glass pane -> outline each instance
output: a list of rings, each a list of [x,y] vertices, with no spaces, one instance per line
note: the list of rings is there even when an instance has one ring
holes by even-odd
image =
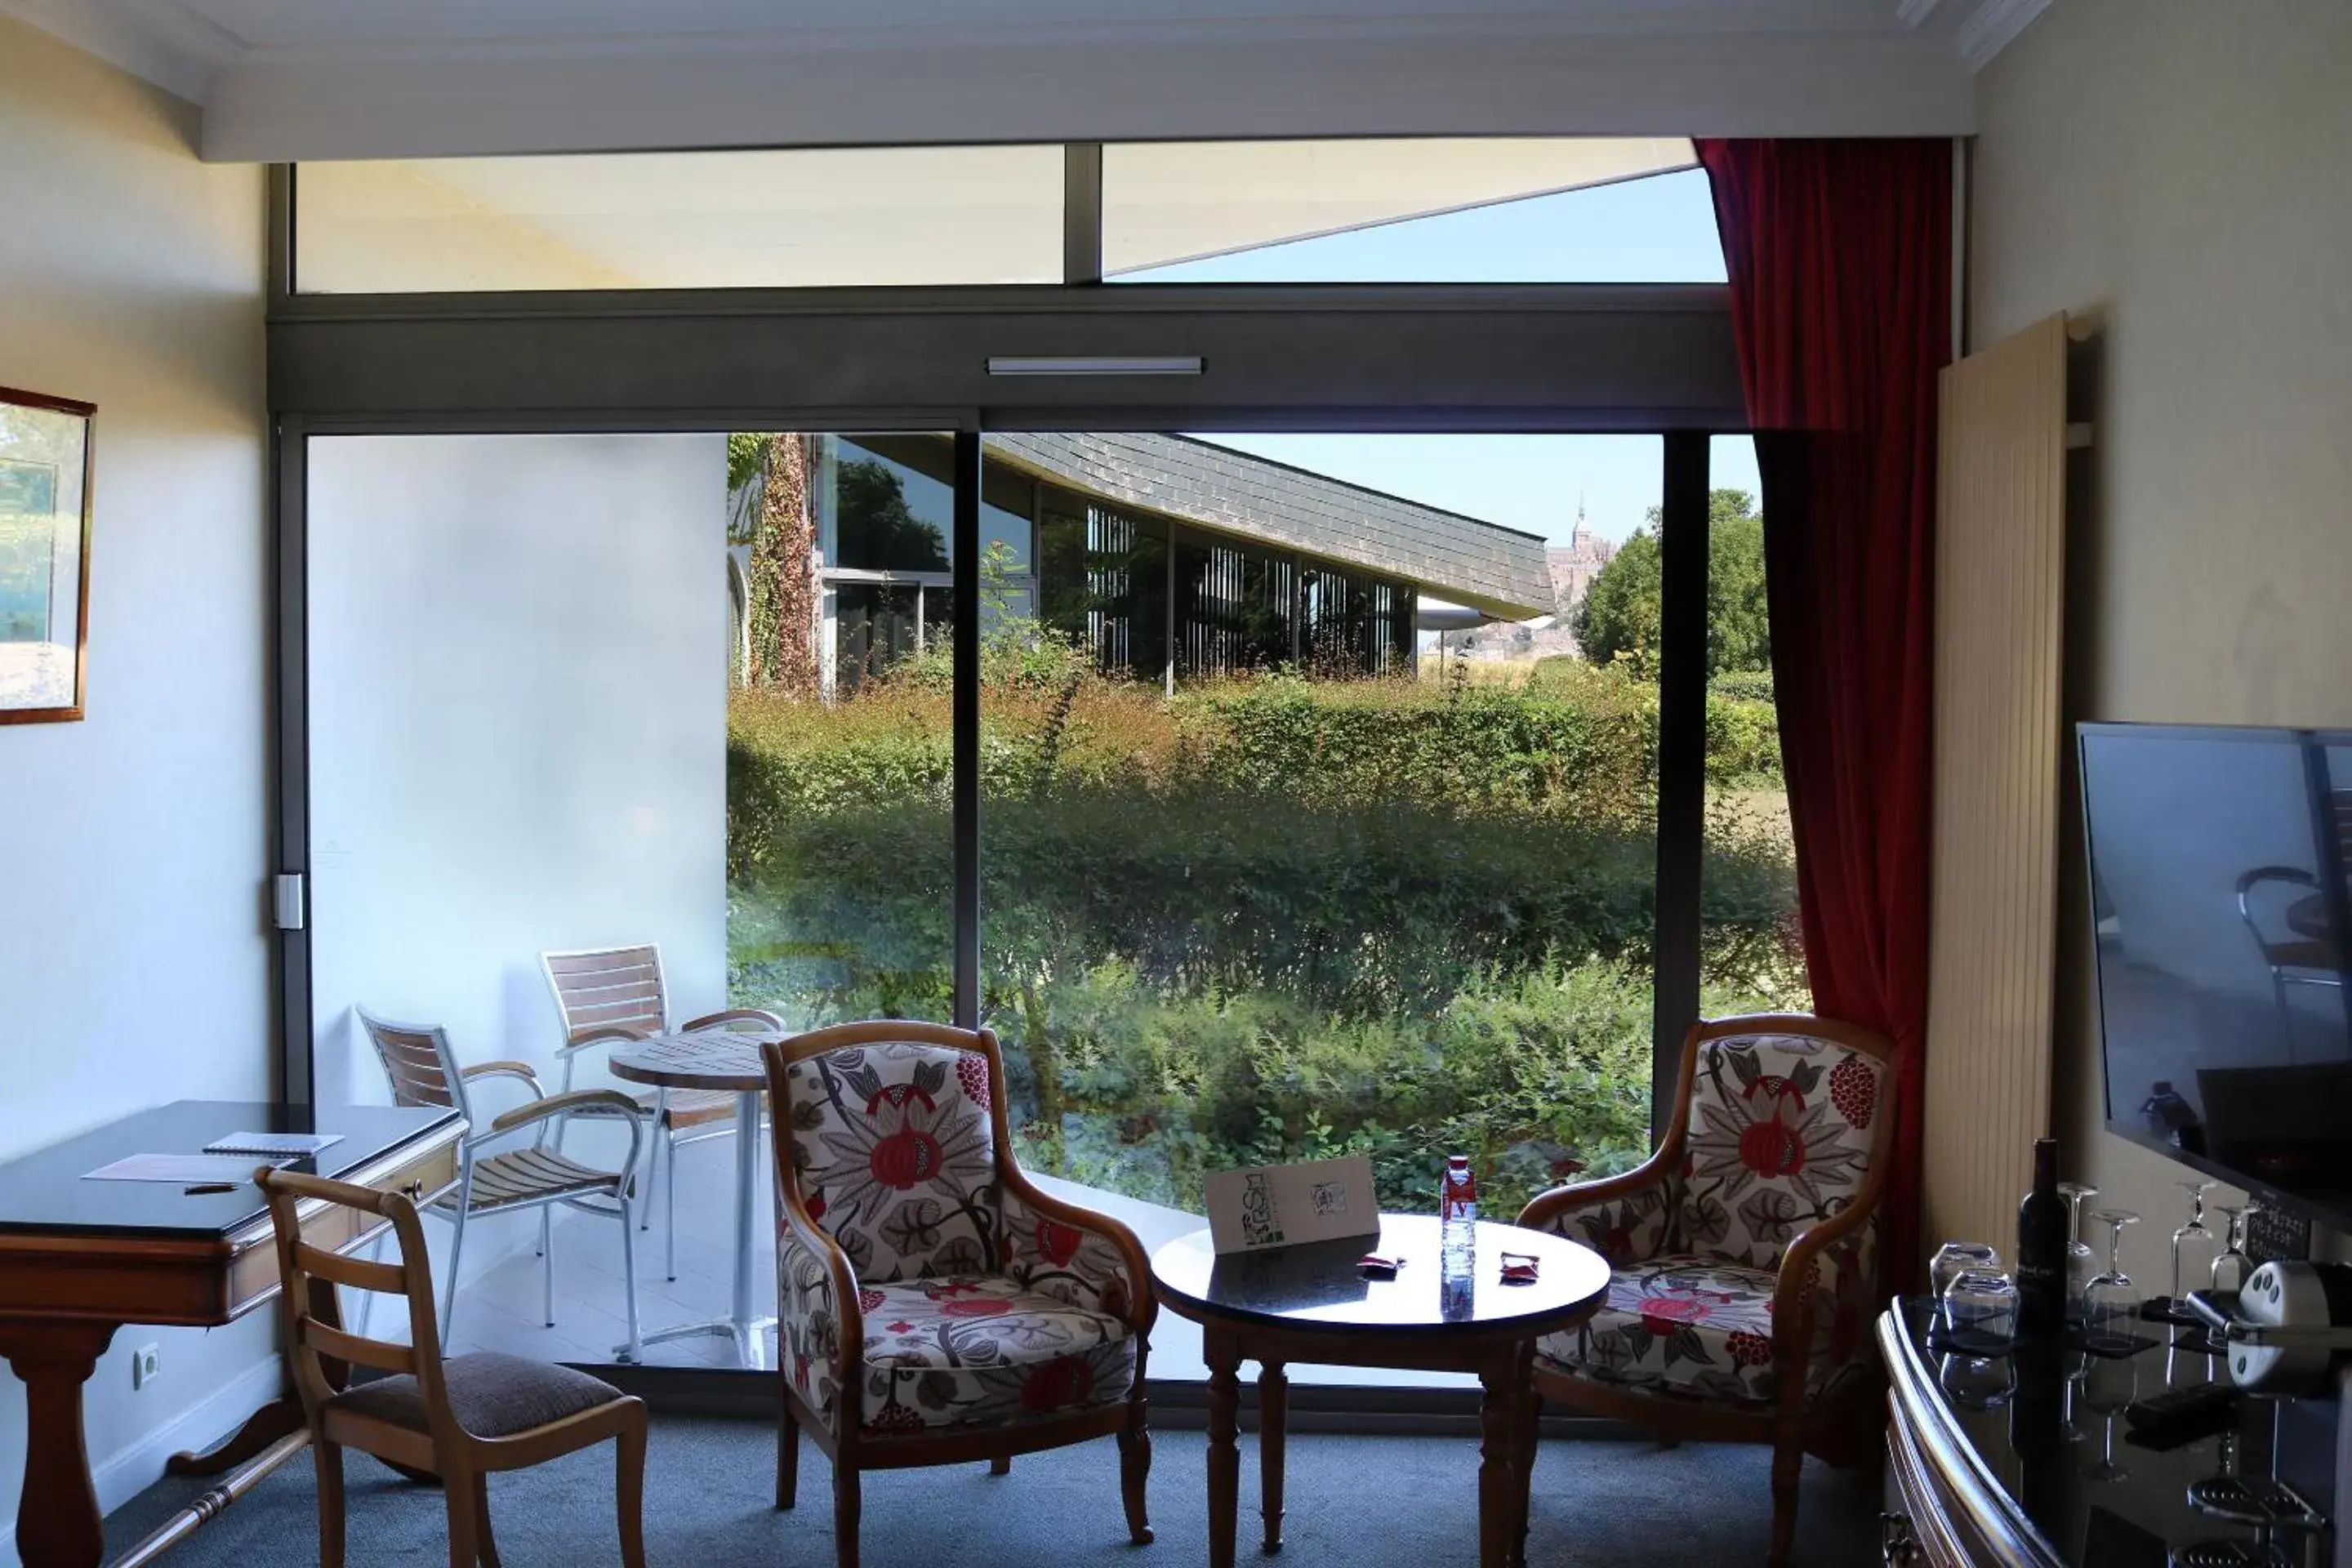
[[[297,172],[296,286],[315,293],[1016,283],[1058,282],[1062,265],[1063,150],[1057,145],[707,152],[302,163]]]
[[[1447,1152],[1478,1161],[1490,1212],[1505,1216],[1568,1172],[1628,1169],[1648,1148],[1655,773],[1654,695],[1632,670],[1594,668],[1517,641],[1558,622],[1549,551],[1585,537],[1562,498],[1587,488],[1621,536],[1658,497],[1661,448],[1655,437],[992,436],[989,457],[1044,470],[1039,619],[993,635],[1009,655],[982,660],[983,1009],[1005,1044],[1021,1159],[1039,1178],[1121,1215],[1150,1246],[1197,1226],[1204,1174],[1234,1166],[1342,1154],[1369,1155],[1385,1205],[1426,1212]],[[1196,1330],[1163,1314],[1151,1352],[1155,1376],[1201,1376]],[[1173,690],[1163,662],[1170,602],[1176,609]]]
[[[1774,697],[1758,471],[1751,438],[1718,436],[1710,443],[1709,685],[1707,699],[1707,826],[1702,901],[1703,948],[1702,1013],[1706,1016],[1764,1010],[1807,1011],[1811,1006],[1799,926],[1793,840]]]
[[[1707,185],[1686,139],[1517,138],[1110,144],[1104,151],[1104,269],[1114,281],[1721,281],[1724,276]]]
[[[730,991],[728,879],[729,443],[720,434],[318,437],[307,444],[313,1029],[320,1104],[392,1102],[402,1048],[382,1048],[357,1012],[445,1032],[457,1064],[521,1061],[537,1081],[494,1074],[464,1086],[476,1134],[543,1091],[645,1088],[614,1076],[606,1047],[566,1053],[567,1029],[541,963],[548,952],[656,946],[670,1019],[681,1022],[727,1005]],[[612,1360],[628,1332],[622,1227],[608,1215],[553,1208],[553,1326],[546,1323],[537,1208],[468,1215],[448,1348],[593,1363]],[[733,1140],[678,1151],[675,1281],[664,1281],[665,1227],[635,1239],[641,1334],[727,1313],[733,1256]],[[551,1136],[569,1158],[610,1172],[625,1168],[631,1142],[623,1123],[581,1121],[561,1129],[529,1121],[485,1158]],[[731,1341],[706,1334],[647,1346],[646,1360],[688,1365],[732,1356]],[[452,1226],[436,1217],[425,1226],[438,1279],[447,1279]],[[404,1310],[377,1300],[369,1332],[404,1335]]]
[[[821,509],[822,544],[831,565],[895,573],[947,573],[951,570],[953,521],[952,437],[933,435],[869,434],[824,439]],[[1021,573],[1030,570],[1035,487],[1024,475],[1002,469],[991,472],[983,485],[982,528],[984,555],[992,555],[1004,571]]]
[[[795,1027],[883,1015],[947,1020],[951,1005],[952,593],[944,581],[878,582],[845,575],[812,546],[830,517],[827,479],[864,461],[903,479],[927,516],[945,485],[869,452],[949,449],[945,436],[851,437],[789,432],[737,436],[735,557],[745,563],[751,634],[729,694],[727,851],[730,1005],[769,1008]]]
[[[1042,616],[1047,627],[1091,660],[1097,674],[1111,678],[1161,681],[1167,670],[1169,595],[1167,520],[1140,518],[1072,492],[1047,488],[1040,512]]]

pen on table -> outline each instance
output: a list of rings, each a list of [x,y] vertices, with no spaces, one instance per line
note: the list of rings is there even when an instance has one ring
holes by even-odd
[[[238,1184],[227,1182],[210,1182],[190,1184],[184,1187],[184,1195],[198,1195],[230,1193],[236,1191]]]

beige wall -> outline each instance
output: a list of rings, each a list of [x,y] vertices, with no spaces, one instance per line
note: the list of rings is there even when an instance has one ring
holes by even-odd
[[[0,21],[0,383],[98,404],[86,721],[0,729],[0,1159],[145,1107],[181,1098],[264,1099],[270,1092],[267,946],[259,905],[266,839],[261,173],[195,160],[194,109],[18,24]],[[105,1502],[118,1501],[155,1479],[163,1445],[209,1437],[267,1394],[275,1376],[268,1321],[215,1332],[125,1329],[89,1384],[88,1433]],[[0,1531],[14,1519],[25,1436],[21,1385],[0,1374]],[[134,1395],[127,1365],[131,1348],[152,1341],[163,1349],[162,1378]]]
[[[2070,710],[2084,719],[2352,726],[2352,281],[2345,271],[2352,253],[2352,8],[2341,1],[2060,0],[1980,76],[1971,237],[1971,340],[1980,347],[2060,310],[2095,318],[2095,449],[2069,472],[2083,504],[2070,544]],[[2064,838],[2056,1122],[2069,1166],[2147,1218],[2126,1242],[2126,1268],[2163,1289],[2167,1239],[2186,1201],[2169,1183],[2179,1168],[2101,1131],[2100,1079],[2076,828]]]

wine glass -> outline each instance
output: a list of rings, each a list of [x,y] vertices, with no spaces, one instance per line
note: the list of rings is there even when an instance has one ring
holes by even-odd
[[[2100,1457],[2084,1466],[2084,1475],[2096,1481],[2110,1482],[2125,1479],[2130,1472],[2116,1460],[2114,1429],[2116,1417],[2131,1405],[2137,1395],[2137,1354],[2114,1357],[2094,1357],[2083,1382],[2081,1399],[2085,1407],[2103,1418],[2104,1427]]]
[[[2183,1304],[2182,1296],[2194,1274],[2185,1271],[2184,1264],[2191,1259],[2203,1267],[2196,1272],[2209,1272],[2216,1256],[2215,1237],[2204,1222],[2204,1194],[2216,1184],[2209,1178],[2182,1179],[2175,1183],[2189,1194],[2190,1218],[2171,1235],[2171,1274],[2168,1304],[2169,1315],[2180,1321],[2198,1321]]]
[[[1948,1318],[1943,1317],[1946,1295],[1951,1284],[1960,1274],[1970,1271],[1998,1271],[2000,1264],[1997,1250],[1990,1245],[1968,1242],[1948,1242],[1940,1247],[1930,1263],[1930,1288],[1938,1317],[1947,1330],[1954,1326]]]
[[[2210,1269],[2210,1288],[2215,1293],[2241,1291],[2254,1267],[2243,1250],[2246,1238],[2246,1215],[2251,1205],[2215,1205],[2216,1210],[2225,1219],[2225,1247],[2214,1258]]]
[[[2140,1301],[2138,1288],[2120,1266],[2120,1240],[2125,1227],[2140,1220],[2137,1214],[2122,1210],[2096,1210],[2087,1216],[2094,1222],[2109,1226],[2107,1268],[2086,1283],[2084,1300],[2084,1326],[2094,1339],[2129,1337],[2131,1321],[2138,1315]]]
[[[2066,1316],[2072,1321],[2081,1321],[2084,1288],[2096,1270],[2095,1254],[2083,1237],[2084,1201],[2098,1195],[2099,1188],[2084,1183],[2059,1183],[2057,1190],[2069,1205],[2069,1239],[2067,1252]]]

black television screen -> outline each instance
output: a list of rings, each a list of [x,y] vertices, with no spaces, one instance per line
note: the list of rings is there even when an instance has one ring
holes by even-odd
[[[2352,845],[2352,732],[2083,724],[2079,737],[2109,1130],[2335,1225],[2352,1223],[2352,1001],[2342,939],[2352,927],[2346,869]]]

